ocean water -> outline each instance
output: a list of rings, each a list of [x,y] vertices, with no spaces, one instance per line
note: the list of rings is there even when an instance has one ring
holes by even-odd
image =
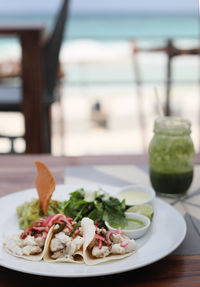
[[[69,15],[66,25],[65,38],[67,40],[85,38],[89,38],[94,40],[109,41],[113,41],[126,40],[131,38],[146,39],[154,41],[155,39],[176,38],[195,38],[199,36],[199,20],[198,15],[194,16],[188,15],[114,15]],[[0,13],[0,22],[38,22],[42,23],[50,30],[52,29],[55,19],[55,15],[5,15]]]
[[[144,48],[164,46],[169,38],[173,39],[176,46],[181,48],[198,47],[199,43],[199,21],[198,16],[156,15],[70,15],[67,21],[61,53],[61,59],[68,77],[67,80],[68,84],[82,85],[91,83],[93,84],[98,83],[107,84],[112,83],[128,85],[137,79],[136,78],[133,70],[132,43],[132,39],[136,39],[139,47]],[[166,75],[166,56],[162,53],[142,53],[136,57],[139,65],[142,80],[148,82],[161,82],[165,81]],[[184,56],[173,61],[173,79],[176,81],[181,81],[185,84],[191,81],[197,81],[199,76],[198,68],[199,62],[195,56]],[[47,28],[48,33],[51,33],[55,19],[55,15],[32,15],[0,15],[0,22],[38,22],[44,24]],[[15,59],[20,57],[20,47],[19,42],[15,39],[4,38],[0,40],[0,59]]]
[[[127,15],[110,15],[108,16],[74,16],[69,19],[68,26],[66,34],[70,38],[81,38],[83,37],[96,39],[96,40],[100,39],[109,41],[112,40],[126,40],[132,38],[147,39],[151,40],[153,38],[161,39],[169,37],[178,38],[194,37],[198,37],[199,32],[199,28],[198,17],[188,16],[171,16]]]

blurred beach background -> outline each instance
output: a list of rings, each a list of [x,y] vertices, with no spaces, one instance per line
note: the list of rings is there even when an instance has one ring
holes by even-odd
[[[104,1],[94,4],[95,1],[76,1],[71,0],[71,7],[60,55],[60,60],[64,74],[60,86],[60,102],[54,104],[52,111],[53,126],[52,133],[52,154],[57,155],[119,154],[140,154],[148,151],[148,146],[152,136],[154,119],[159,115],[156,106],[156,100],[153,88],[157,87],[161,103],[164,106],[166,94],[167,66],[167,57],[165,53],[159,52],[155,53],[145,52],[137,53],[137,60],[133,52],[133,39],[139,48],[153,48],[164,47],[169,39],[173,40],[175,46],[184,49],[200,47],[199,28],[198,1],[171,1],[157,5],[158,1],[142,1],[134,6],[133,1]],[[172,64],[172,76],[171,107],[172,115],[186,117],[192,121],[192,137],[194,141],[196,151],[200,152],[200,92],[199,88],[200,74],[200,61],[199,56],[189,55],[174,57]],[[22,22],[26,21],[43,23],[50,30],[53,25],[56,7],[59,1],[54,5],[51,0],[51,9],[45,9],[45,5],[40,11],[27,6],[27,9],[1,9],[0,16],[0,22]],[[15,135],[24,135],[24,120],[21,113],[0,113],[0,134]],[[5,38],[0,38],[0,60],[14,61],[20,59],[21,55],[20,45],[15,38]],[[23,152],[25,148],[24,139],[16,139],[15,148],[17,152]],[[5,139],[0,139],[0,152],[4,153],[9,150],[9,142]],[[137,85],[138,73],[140,78],[140,86]],[[137,62],[137,71],[135,68],[135,59]],[[16,86],[20,80],[16,78]]]

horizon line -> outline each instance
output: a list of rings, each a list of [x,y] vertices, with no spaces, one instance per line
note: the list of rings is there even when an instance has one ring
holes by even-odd
[[[199,17],[199,13],[197,12],[196,14],[191,12],[187,13],[177,13],[177,11],[171,12],[157,12],[159,11],[153,12],[135,12],[137,11],[129,12],[123,12],[121,13],[117,11],[118,12],[105,12],[107,11],[94,12],[90,11],[92,12],[69,12],[69,17],[72,16],[77,16],[82,17],[80,16],[90,17],[95,16],[93,17],[100,16],[147,16],[179,16],[188,16]],[[27,11],[23,10],[25,11],[18,11],[14,12],[6,11],[0,11],[0,15],[12,16],[17,15],[15,16],[25,14],[25,16],[34,15],[34,14],[39,16],[42,15],[52,15],[56,14],[56,12],[50,11],[49,12],[43,11],[39,12],[35,10],[36,11]]]

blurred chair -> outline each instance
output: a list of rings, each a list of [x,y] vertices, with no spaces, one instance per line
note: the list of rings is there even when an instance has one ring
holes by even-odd
[[[45,131],[45,152],[47,153],[51,152],[51,110],[50,112],[51,106],[54,102],[59,100],[59,93],[57,88],[58,80],[63,77],[63,72],[59,63],[59,54],[62,42],[65,26],[67,19],[68,14],[69,0],[63,0],[61,7],[56,19],[55,26],[49,37],[44,41],[43,48],[43,74],[44,82],[42,102],[43,104],[43,111]],[[22,112],[22,95],[21,86],[11,85],[9,80],[12,78],[19,77],[21,76],[21,67],[20,63],[12,62],[4,62],[0,64],[0,111],[7,112]],[[10,139],[14,139],[11,136]],[[1,135],[0,137],[5,137]]]
[[[11,61],[7,60],[7,61],[0,62],[0,82],[4,83],[4,80],[12,78],[21,77],[21,66],[19,62]]]
[[[15,60],[9,61],[11,60],[8,60],[0,62],[0,83],[4,83],[8,80],[10,80],[14,78],[17,78],[22,77],[22,73],[21,64],[19,61],[13,61]],[[64,72],[62,66],[63,65],[59,62],[57,74],[57,79],[60,80],[63,78],[64,78]]]

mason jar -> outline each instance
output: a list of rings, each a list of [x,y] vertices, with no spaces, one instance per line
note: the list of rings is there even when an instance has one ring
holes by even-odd
[[[154,134],[149,147],[149,170],[151,183],[156,192],[162,195],[172,197],[184,195],[192,183],[194,163],[194,146],[190,135],[191,133],[191,124],[189,120],[173,117],[160,117],[154,121]]]

